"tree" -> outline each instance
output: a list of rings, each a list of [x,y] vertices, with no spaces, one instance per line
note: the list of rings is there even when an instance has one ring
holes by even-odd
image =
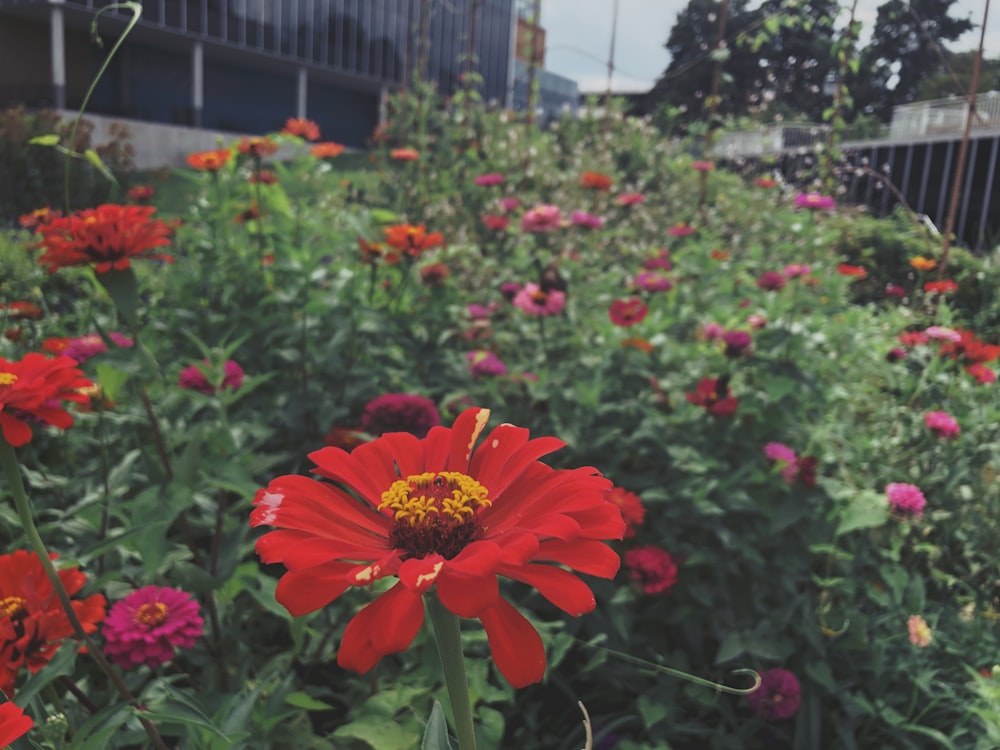
[[[945,52],[945,58],[951,73],[944,71],[921,81],[918,87],[915,101],[932,100],[964,95],[971,79],[976,55],[975,50],[958,53]],[[981,66],[980,83],[977,93],[1000,90],[1000,59],[984,59]]]
[[[869,43],[862,52],[859,72],[851,87],[856,104],[864,114],[875,114],[885,121],[891,117],[893,107],[915,101],[921,82],[943,71],[938,49],[944,50],[944,43],[955,40],[975,26],[969,19],[953,18],[948,14],[956,0],[890,0],[879,7],[875,26]]]

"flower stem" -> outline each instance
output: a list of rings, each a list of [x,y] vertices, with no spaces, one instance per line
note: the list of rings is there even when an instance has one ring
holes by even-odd
[[[134,708],[139,709],[139,703],[104,656],[102,651],[87,634],[73,607],[70,597],[60,579],[47,549],[34,523],[30,502],[23,484],[19,464],[13,447],[4,439],[0,437],[0,467],[7,478],[17,513],[27,540],[43,568],[77,637],[86,647],[89,654],[111,681],[122,699]],[[169,750],[154,724],[140,715],[139,719],[156,750]]]
[[[435,596],[431,595],[425,598],[428,613],[433,625],[433,629],[454,718],[459,750],[476,750],[476,744],[472,711],[465,666],[458,616],[446,609]]]

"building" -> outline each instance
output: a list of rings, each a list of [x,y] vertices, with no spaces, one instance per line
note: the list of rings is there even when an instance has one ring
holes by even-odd
[[[325,138],[361,146],[378,123],[381,103],[387,92],[406,86],[416,68],[423,30],[427,41],[426,74],[444,95],[453,92],[469,65],[470,38],[474,49],[472,67],[482,75],[482,97],[511,106],[513,99],[516,20],[514,0],[143,0],[141,17],[95,89],[87,112],[145,121],[242,133],[277,131],[289,116],[307,117],[318,122]],[[91,43],[88,30],[99,8],[111,0],[0,0],[0,106],[21,102],[33,107],[78,108],[104,59],[132,17],[122,8],[101,14],[98,24],[104,47]]]
[[[517,23],[515,35],[515,53],[513,95],[513,108],[517,111],[527,110],[532,85],[537,86],[537,96],[535,100],[535,110],[536,121],[544,125],[567,114],[577,112],[579,97],[578,86],[576,81],[554,73],[545,69],[546,31],[535,21],[535,3],[530,0],[519,0],[517,10]],[[532,65],[535,69],[532,77]]]

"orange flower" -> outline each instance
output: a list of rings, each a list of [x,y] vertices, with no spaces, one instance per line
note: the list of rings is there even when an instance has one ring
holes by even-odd
[[[646,353],[651,352],[654,347],[652,343],[643,338],[635,337],[623,339],[620,344],[624,348],[632,347]]]
[[[853,277],[864,278],[867,276],[867,271],[863,267],[846,264],[839,264],[837,267],[837,272],[841,275]]]
[[[53,210],[48,207],[43,207],[26,214],[19,216],[19,225],[28,229],[34,229],[40,226],[48,223],[55,218],[59,217],[62,213],[57,210]]]
[[[152,198],[155,192],[154,186],[149,185],[137,185],[130,188],[127,193],[128,197],[133,200],[140,203],[146,202]]]
[[[303,118],[289,118],[281,132],[283,134],[302,138],[309,141],[317,141],[320,137],[320,131],[317,123],[309,119]]]
[[[314,158],[321,159],[334,158],[340,155],[345,149],[345,145],[334,142],[325,142],[323,143],[318,143],[311,147],[311,153]]]
[[[760,177],[754,180],[756,186],[767,189],[775,187],[778,184],[776,179],[765,177]]]
[[[71,216],[58,218],[37,229],[42,238],[39,245],[44,251],[38,261],[47,266],[50,273],[62,267],[92,265],[97,273],[102,274],[114,270],[130,269],[132,259],[137,257],[172,262],[173,258],[169,255],[149,251],[169,244],[171,229],[165,222],[152,218],[155,208],[151,206],[104,204],[96,208],[80,211]]]
[[[438,232],[427,235],[425,225],[418,225],[405,224],[396,225],[385,228],[385,241],[387,245],[411,257],[416,257],[426,250],[439,246],[443,244],[443,234]]]
[[[222,148],[215,150],[189,154],[186,159],[189,165],[197,170],[214,172],[219,170],[226,166],[232,155],[230,150]]]
[[[241,154],[249,156],[255,159],[260,159],[278,152],[279,145],[268,137],[254,137],[244,137],[237,145],[237,149]]]
[[[730,259],[731,255],[729,252],[721,249],[715,249],[710,252],[710,258],[714,260],[724,261]]]
[[[595,172],[582,172],[579,184],[585,188],[605,191],[609,191],[612,185],[612,178],[606,174]]]
[[[415,161],[419,159],[419,152],[411,148],[398,148],[390,150],[390,157],[395,160],[400,161]]]
[[[920,256],[916,256],[909,261],[910,265],[915,269],[919,271],[930,271],[937,267],[937,260],[927,258]]]
[[[258,184],[270,185],[277,184],[279,181],[278,175],[274,172],[270,170],[260,170],[251,174],[247,181],[251,184]]]
[[[35,303],[24,301],[17,301],[4,304],[0,302],[0,318],[15,319],[20,319],[31,318],[36,319],[41,317],[43,313],[42,309]]]

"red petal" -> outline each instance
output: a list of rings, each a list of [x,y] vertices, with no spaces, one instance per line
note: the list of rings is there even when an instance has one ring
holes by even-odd
[[[316,464],[315,473],[341,483],[354,490],[373,507],[377,507],[381,500],[381,493],[387,489],[397,477],[385,475],[385,466],[376,474],[377,462],[369,462],[363,465],[349,453],[337,447],[329,446],[308,454],[309,459]],[[355,452],[362,451],[365,445],[356,447]]]
[[[553,513],[531,519],[530,523],[525,525],[540,539],[551,538],[560,539],[564,541],[577,538],[580,534],[580,525],[568,515]]]
[[[545,437],[527,441],[528,430],[507,425],[501,425],[489,434],[473,460],[472,471],[477,480],[489,489],[493,497],[497,497],[533,463],[543,456],[553,452],[565,446],[565,442],[553,437]]]
[[[513,687],[520,688],[540,681],[544,675],[546,663],[545,651],[540,636],[530,622],[502,597],[496,605],[482,612],[479,617],[485,629],[495,664],[501,673]]]
[[[511,566],[502,566],[500,570],[501,575],[527,584],[537,589],[539,593],[553,604],[573,616],[579,616],[594,609],[596,602],[592,591],[585,583],[568,571],[549,565],[528,565],[519,567]]]
[[[445,559],[440,554],[430,554],[423,558],[411,558],[404,561],[399,568],[399,580],[413,593],[420,594],[424,593],[434,584],[446,563]]]
[[[473,618],[479,616],[483,610],[495,606],[500,599],[497,575],[476,576],[466,575],[446,566],[437,581],[437,594],[443,606],[460,617]]]
[[[422,597],[411,593],[400,582],[361,610],[347,625],[338,654],[338,664],[342,667],[363,673],[369,671],[384,655],[404,650],[408,647],[423,623],[424,611]]]
[[[20,447],[30,442],[32,435],[31,428],[24,422],[2,411],[2,406],[0,406],[0,429],[5,440],[13,447]]]
[[[349,563],[331,562],[324,565],[314,567],[301,571],[288,572],[278,581],[275,598],[294,616],[300,616],[317,610],[325,606],[341,595],[348,588],[352,585],[346,574],[358,567]]]
[[[605,502],[598,506],[584,511],[573,512],[569,514],[581,527],[580,535],[587,538],[596,539],[622,539],[626,530],[626,526],[618,506],[611,502]]]
[[[296,530],[278,530],[267,533],[256,541],[256,551],[262,562],[269,564],[281,562],[289,569],[299,570],[337,560],[354,561],[369,561],[382,560],[387,554],[386,545],[376,546],[364,546],[348,545],[340,541],[317,536],[312,532]]]
[[[464,411],[457,417],[451,430],[449,453],[445,470],[467,473],[471,457],[477,440],[486,426],[490,416],[490,409],[471,408]]]
[[[620,559],[617,553],[605,543],[594,540],[579,539],[569,542],[553,540],[542,541],[535,559],[560,563],[580,572],[609,579],[614,577],[620,565]]]
[[[528,532],[514,531],[492,539],[501,546],[501,562],[510,565],[522,565],[533,559],[539,548],[539,541],[536,535]]]

